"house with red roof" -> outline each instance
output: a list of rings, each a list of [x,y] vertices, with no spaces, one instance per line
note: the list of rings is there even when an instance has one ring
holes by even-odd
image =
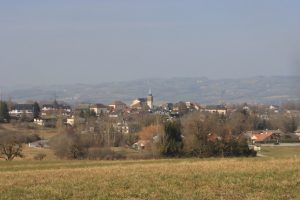
[[[250,136],[252,143],[258,143],[271,142],[275,142],[279,140],[282,134],[283,133],[279,130],[265,130],[263,131],[250,131],[246,133],[249,137]]]

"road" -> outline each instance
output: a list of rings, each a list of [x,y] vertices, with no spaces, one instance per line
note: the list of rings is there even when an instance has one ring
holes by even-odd
[[[277,145],[271,144],[261,144],[262,148],[263,146],[278,147],[295,147],[299,146],[300,148],[300,143],[281,143]]]

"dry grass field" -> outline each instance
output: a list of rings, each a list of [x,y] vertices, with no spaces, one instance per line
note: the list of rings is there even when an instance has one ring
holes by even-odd
[[[245,158],[241,159],[233,158],[231,159],[188,159],[133,161],[26,161],[0,162],[0,199],[133,199],[237,199],[300,199],[300,158]]]
[[[280,158],[289,158],[293,157],[296,158],[296,157],[300,158],[300,146],[288,147],[284,146],[266,147],[262,147],[261,155],[262,154],[267,157]]]
[[[40,137],[44,139],[48,139],[52,137],[57,134],[57,133],[56,129],[50,128],[46,128],[35,125],[32,123],[28,123],[28,125],[33,128],[29,128],[25,126],[27,125],[13,124],[0,124],[0,134],[1,132],[12,133],[17,133],[25,135],[31,135],[36,134],[40,136]]]
[[[107,161],[66,161],[58,160],[51,149],[31,148],[25,145],[23,151],[25,158],[15,160],[11,162],[0,161],[0,200],[6,199],[118,199],[136,200],[141,199],[231,199],[300,199],[300,147],[292,147],[288,148],[280,147],[264,147],[261,153],[266,157],[248,158],[238,158],[184,159],[175,159]],[[33,130],[23,129],[9,125],[0,127],[2,131],[17,131],[26,134],[38,133],[44,138],[50,138],[56,134],[54,130],[37,128]],[[34,161],[34,156],[42,152],[47,155],[44,161]]]

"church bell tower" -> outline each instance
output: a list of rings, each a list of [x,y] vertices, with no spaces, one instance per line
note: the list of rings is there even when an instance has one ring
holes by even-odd
[[[150,88],[147,98],[147,104],[150,109],[153,109],[153,96]]]

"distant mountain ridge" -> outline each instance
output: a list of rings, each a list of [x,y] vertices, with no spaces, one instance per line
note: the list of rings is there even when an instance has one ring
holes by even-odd
[[[109,82],[98,84],[82,84],[64,85],[40,86],[24,89],[12,90],[7,92],[7,96],[12,98],[13,101],[22,102],[29,100],[53,100],[56,96],[59,101],[64,101],[73,104],[82,102],[95,103],[109,103],[115,100],[120,100],[129,103],[134,99],[140,97],[146,97],[150,88],[151,88],[154,98],[154,103],[159,104],[165,102],[189,101],[207,104],[234,103],[241,103],[245,102],[252,103],[265,103],[280,104],[285,101],[290,100],[297,100],[300,96],[300,76],[292,76],[288,77],[284,76],[268,77],[259,77],[232,79],[224,79],[214,80],[203,77],[187,78],[175,78],[138,80],[132,81]]]

